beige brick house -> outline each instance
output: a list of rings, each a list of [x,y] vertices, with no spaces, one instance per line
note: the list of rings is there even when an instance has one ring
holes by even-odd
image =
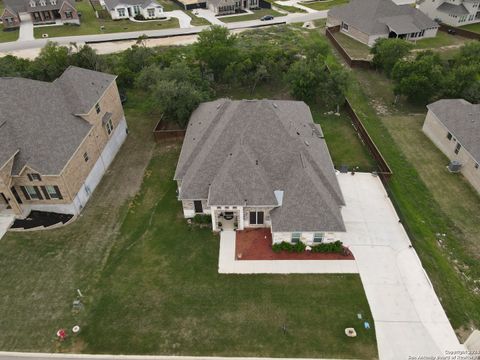
[[[472,104],[462,99],[443,99],[427,105],[428,111],[423,127],[423,131],[430,139],[450,160],[454,160],[458,162],[460,166],[460,171],[476,190],[480,192],[480,108],[480,104]]]
[[[0,181],[0,212],[13,213],[18,217],[26,216],[31,210],[35,210],[74,214],[80,213],[125,139],[127,132],[127,126],[116,83],[116,76],[70,66],[58,79],[50,83],[20,78],[0,78]]]
[[[314,123],[310,110],[305,103],[297,101],[249,100],[236,101],[221,99],[202,104],[191,116],[174,178],[177,182],[179,199],[182,203],[184,216],[188,218],[200,214],[211,214],[213,231],[217,231],[232,226],[238,229],[266,227],[271,229],[273,242],[298,242],[311,243],[336,240],[338,232],[344,232],[345,228],[340,209],[345,204],[332,162],[320,126]]]

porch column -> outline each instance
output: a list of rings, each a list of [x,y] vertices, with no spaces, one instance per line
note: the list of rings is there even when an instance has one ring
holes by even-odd
[[[212,226],[212,230],[214,231],[218,231],[217,225],[216,214],[216,210],[211,207],[211,212]]]
[[[240,216],[238,223],[238,229],[240,230],[244,230],[244,210],[243,206],[241,207],[239,207],[239,218]]]
[[[1,190],[0,188],[0,192],[3,193],[7,200],[8,204],[11,208],[15,215],[22,215],[22,210],[20,206],[11,192],[11,190],[7,188],[2,188]]]

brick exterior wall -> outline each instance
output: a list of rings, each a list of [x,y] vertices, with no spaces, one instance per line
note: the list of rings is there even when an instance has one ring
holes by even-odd
[[[11,29],[18,28],[20,25],[20,20],[18,16],[14,13],[10,11],[7,9],[5,9],[1,17],[4,29]],[[12,22],[7,22],[7,19],[12,19]]]

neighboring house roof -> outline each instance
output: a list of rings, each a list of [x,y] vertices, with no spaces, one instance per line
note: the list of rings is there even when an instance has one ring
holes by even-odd
[[[114,9],[118,6],[120,5],[129,6],[133,6],[137,5],[141,7],[142,8],[146,8],[151,5],[158,7],[162,7],[160,4],[153,0],[104,0],[106,8],[110,11]]]
[[[345,231],[340,209],[344,202],[329,153],[320,127],[314,123],[308,106],[304,102],[290,101],[254,100],[233,101],[225,99],[215,101],[201,104],[191,116],[175,175],[175,180],[181,180],[179,198],[185,200],[208,199],[209,206],[222,205],[259,206],[275,207],[270,213],[272,221],[272,231]],[[280,207],[274,191],[283,191],[283,202]]]
[[[45,0],[46,5],[40,5],[40,0],[35,0],[36,7],[30,7],[30,0],[4,0],[5,7],[16,13],[26,12],[30,12],[48,10],[55,10],[60,9],[64,2],[68,3],[71,7],[75,8],[74,1],[64,0],[57,0],[55,5],[51,4],[50,0]]]
[[[82,118],[74,114],[80,113],[84,114],[93,108],[107,87],[107,82],[111,83],[115,80],[114,76],[84,69],[69,67],[60,78],[51,83],[21,78],[0,78],[0,167],[16,152],[12,171],[12,175],[18,175],[24,167],[28,166],[44,175],[55,175],[59,174],[77,149],[90,130],[92,125]]]
[[[233,5],[235,4],[235,0],[208,0],[208,3],[213,5],[214,7],[225,6]]]
[[[450,15],[468,15],[469,11],[467,10],[463,4],[453,4],[446,2],[445,2],[438,6],[437,9],[438,11],[443,12]]]
[[[472,104],[465,100],[461,99],[442,99],[426,106],[439,120],[448,130],[472,156],[476,161],[480,163],[480,104]]]
[[[375,35],[388,34],[389,28],[400,34],[417,32],[431,28],[438,28],[438,24],[433,21],[420,11],[409,5],[396,5],[393,1],[387,0],[351,0],[348,4],[330,9],[328,15],[336,18],[359,30],[360,31],[369,35]]]

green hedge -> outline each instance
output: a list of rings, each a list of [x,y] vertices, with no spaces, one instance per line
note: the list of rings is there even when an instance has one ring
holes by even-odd
[[[199,215],[195,215],[192,219],[192,223],[197,224],[211,224],[212,222],[212,220],[211,215],[201,214],[197,214]]]
[[[310,251],[317,253],[339,253],[343,251],[343,245],[341,241],[336,241],[331,243],[323,243],[313,246],[311,246],[312,250]],[[290,252],[295,252],[299,253],[305,251],[306,245],[301,242],[294,244],[286,242],[282,242],[280,243],[276,243],[272,245],[272,250],[275,252],[285,251]]]

